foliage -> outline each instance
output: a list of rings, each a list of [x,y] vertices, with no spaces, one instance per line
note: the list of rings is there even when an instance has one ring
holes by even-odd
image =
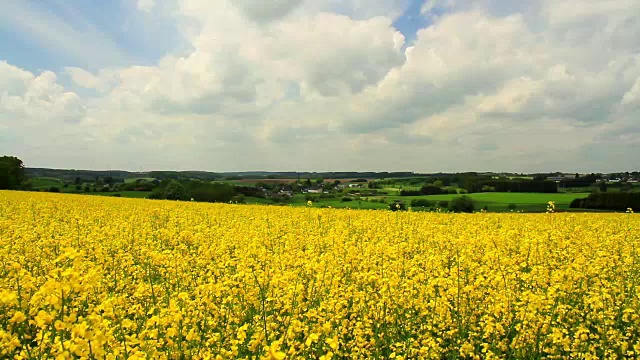
[[[379,358],[586,359],[637,358],[640,354],[640,299],[637,295],[639,234],[640,218],[634,214],[449,214],[369,211],[279,207],[158,201],[36,193],[0,192],[0,358],[226,358]]]
[[[441,187],[435,186],[431,184],[427,184],[423,186],[418,190],[404,190],[400,191],[400,196],[411,196],[432,195],[439,195],[444,193],[444,192]]]
[[[407,210],[406,207],[406,205],[402,202],[394,202],[389,204],[388,203],[389,210],[394,211],[403,211]]]
[[[415,199],[411,201],[411,206],[414,207],[432,207],[436,205],[436,201],[429,200],[425,199]]]
[[[604,181],[599,184],[599,191],[605,193],[603,192],[607,192],[608,188],[607,187],[606,181],[605,183]]]
[[[20,189],[26,179],[25,170],[23,162],[19,158],[11,156],[2,156],[0,159],[0,189],[7,189],[11,190]]]
[[[497,192],[528,192],[551,193],[557,193],[558,189],[558,184],[552,181],[539,180],[505,179],[498,180],[484,177],[466,177],[464,184],[464,188],[470,193],[479,192],[483,191],[483,188],[488,189],[492,188]]]
[[[573,200],[570,205],[571,208],[582,208],[589,209],[608,210],[625,211],[629,208],[636,209],[640,209],[640,193],[628,192],[618,192],[614,193],[610,192],[596,192],[591,194],[586,198]]]
[[[186,196],[185,187],[179,182],[175,180],[171,180],[167,185],[164,191],[164,198],[170,200],[185,200]]]
[[[472,213],[475,209],[475,205],[473,199],[468,196],[464,195],[462,196],[453,198],[449,203],[448,206],[449,211],[455,212],[460,213],[458,212]]]
[[[256,187],[248,186],[234,186],[234,189],[236,193],[241,194],[247,197],[250,197],[265,198],[264,192],[260,189]]]
[[[423,195],[437,195],[442,194],[444,193],[441,187],[439,186],[427,184],[423,186],[422,186],[419,192]]]

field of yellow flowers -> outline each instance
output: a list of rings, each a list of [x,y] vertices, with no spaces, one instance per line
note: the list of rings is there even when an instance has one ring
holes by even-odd
[[[451,214],[347,210],[171,202],[37,193],[0,192],[0,358],[132,358],[269,358],[273,359],[386,358],[406,359],[501,358],[631,358],[640,356],[640,217],[634,214]]]

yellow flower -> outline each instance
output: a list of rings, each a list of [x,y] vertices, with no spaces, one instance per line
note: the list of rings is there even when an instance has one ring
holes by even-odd
[[[335,351],[338,349],[339,345],[338,337],[336,336],[332,337],[334,338],[328,338],[327,337],[326,342],[330,347],[331,349]]]
[[[499,214],[462,214],[371,211],[153,201],[72,195],[0,191],[0,264],[8,264],[0,274],[0,324],[0,358],[91,358],[177,358],[186,353],[202,359],[257,358],[380,358],[380,346],[389,346],[388,358],[444,358],[452,354],[469,359],[501,359],[517,353],[522,357],[589,358],[638,357],[640,346],[633,335],[640,320],[640,300],[628,285],[634,282],[640,238],[640,218],[617,213]],[[460,333],[460,314],[466,331]]]
[[[54,320],[54,316],[45,311],[41,310],[39,312],[34,319],[37,326],[41,328],[44,328]]]
[[[12,317],[9,321],[12,323],[20,323],[26,320],[26,317],[24,313],[20,311],[16,311]]]
[[[63,322],[59,320],[56,320],[54,324],[54,326],[57,331],[61,331],[65,329],[66,328],[66,324]]]
[[[10,304],[17,303],[17,294],[13,292],[4,290],[0,290],[0,304],[8,305]]]
[[[327,354],[320,356],[319,360],[328,360],[332,359],[333,355],[334,355],[333,352],[329,351]]]
[[[280,360],[285,359],[286,355],[286,354],[280,351],[280,343],[276,341],[276,342],[272,343],[270,346],[265,348],[265,349],[267,353],[263,358],[263,359],[268,360]]]

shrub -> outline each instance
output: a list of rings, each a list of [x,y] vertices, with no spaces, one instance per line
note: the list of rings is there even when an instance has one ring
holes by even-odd
[[[349,202],[354,200],[350,197],[342,197],[341,200],[341,202]]]
[[[154,199],[158,200],[161,199],[165,199],[164,193],[163,189],[157,188],[152,193],[148,195],[148,199]]]
[[[231,201],[234,203],[241,204],[245,204],[246,202],[245,197],[243,194],[239,194],[235,196],[234,196]]]
[[[457,197],[451,200],[449,203],[448,209],[453,212],[461,212],[470,213],[474,211],[475,207],[474,201],[468,196],[462,195],[464,196]]]
[[[517,208],[516,204],[511,203],[511,204],[508,205],[508,209],[512,211],[513,211]]]
[[[435,203],[437,202],[429,200],[425,199],[415,199],[411,201],[411,206],[414,207],[431,207],[437,204]]]
[[[400,202],[394,202],[388,204],[390,210],[393,211],[405,211],[406,209],[406,207],[404,203]]]
[[[420,190],[420,194],[425,195],[436,195],[443,194],[443,191],[441,187],[428,184],[423,186]]]

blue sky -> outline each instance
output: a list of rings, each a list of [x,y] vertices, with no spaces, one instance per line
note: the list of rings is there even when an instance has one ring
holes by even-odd
[[[99,1],[73,0],[24,0],[20,6],[8,6],[9,10],[0,19],[0,52],[4,60],[33,72],[38,72],[44,69],[59,71],[66,67],[81,67],[96,70],[103,66],[142,65],[152,65],[168,52],[178,52],[186,50],[181,46],[181,36],[176,24],[162,14],[147,14],[139,12],[134,1],[124,0]],[[79,35],[88,33],[110,43],[122,53],[116,57],[99,60],[87,53],[84,57],[71,52],[64,51],[55,37],[47,34],[46,27],[37,29],[29,23],[46,19],[45,25],[54,24],[64,24],[69,27],[58,29],[72,41],[78,41]],[[429,19],[420,13],[423,1],[411,0],[402,15],[394,21],[394,25],[406,38],[408,44],[415,39],[417,31],[430,23]],[[30,18],[17,19],[26,13],[32,14]]]
[[[640,169],[637,153],[640,149],[640,52],[640,2],[629,0],[534,0],[518,3],[508,0],[273,0],[122,0],[104,1],[68,0],[9,0],[0,3],[0,154],[21,156],[28,166],[100,169],[106,167],[125,169],[195,169],[219,171],[259,170],[380,171],[612,171]],[[429,14],[420,11],[428,3]]]
[[[174,23],[139,12],[133,1],[121,0],[106,1],[60,0],[27,0],[8,5],[4,15],[0,17],[0,52],[5,60],[34,72],[46,69],[58,71],[65,67],[83,67],[96,70],[104,66],[119,66],[135,64],[152,64],[165,54],[178,46],[180,39]],[[97,41],[97,45],[106,45],[105,50],[112,52],[111,56],[101,58],[95,54],[79,54],[64,48],[71,43],[76,43],[80,46],[89,41]]]

